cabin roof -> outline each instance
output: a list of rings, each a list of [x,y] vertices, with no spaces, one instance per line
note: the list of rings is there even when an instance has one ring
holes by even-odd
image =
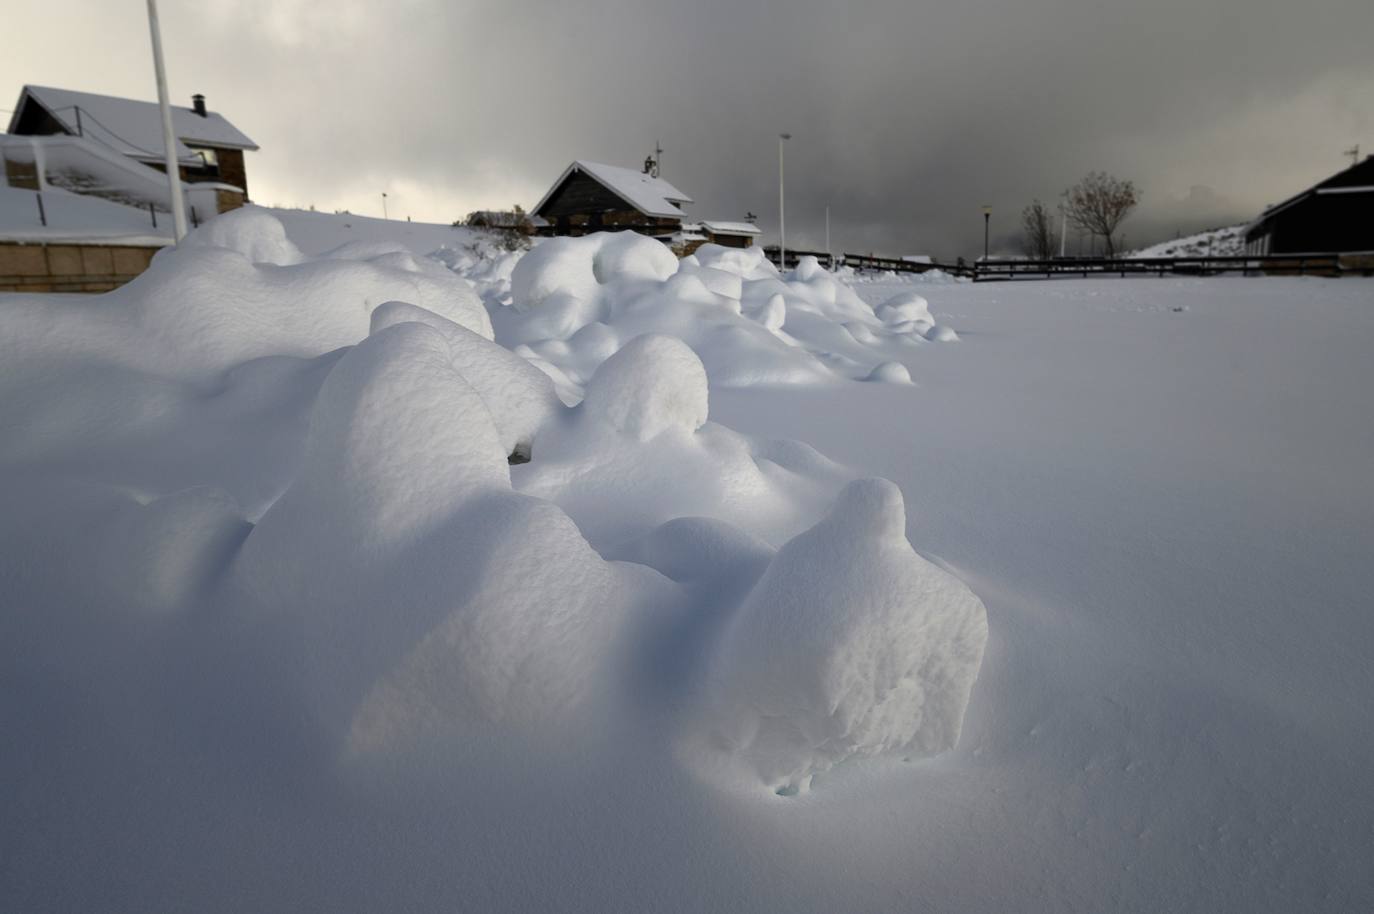
[[[577,172],[585,173],[640,212],[649,216],[682,218],[683,212],[677,203],[693,203],[692,199],[664,179],[630,169],[598,163],[579,160],[569,165],[531,211],[538,212],[571,175]]]
[[[746,222],[718,221],[714,220],[702,220],[701,225],[710,232],[717,234],[742,235],[756,235],[761,234],[761,230],[754,224]]]
[[[1247,238],[1280,212],[1314,195],[1338,193],[1365,193],[1374,191],[1374,154],[1362,160],[1279,203],[1266,208],[1246,229]]]
[[[138,159],[161,160],[164,156],[161,115],[158,103],[48,87],[25,85],[9,124],[9,132],[13,133],[26,104],[31,101],[40,105],[71,134],[78,134],[76,107],[81,108],[80,133],[101,141],[122,153]],[[187,145],[256,150],[258,145],[218,113],[211,111],[203,117],[189,107],[171,106],[174,134],[177,139],[177,158],[194,157]]]

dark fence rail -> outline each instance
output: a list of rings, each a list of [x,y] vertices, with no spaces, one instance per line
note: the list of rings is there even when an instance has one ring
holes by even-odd
[[[1208,256],[1126,259],[985,260],[974,263],[974,280],[979,282],[1030,279],[1076,278],[1124,278],[1136,276],[1210,276],[1228,274],[1263,276],[1340,276],[1345,274],[1374,275],[1374,260],[1367,258],[1348,258],[1336,253],[1297,255],[1264,255]]]

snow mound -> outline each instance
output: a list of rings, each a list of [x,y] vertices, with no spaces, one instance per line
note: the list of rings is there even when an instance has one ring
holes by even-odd
[[[636,592],[633,573],[614,570],[593,552],[570,519],[552,505],[511,492],[505,446],[485,400],[459,369],[469,364],[450,345],[444,331],[427,323],[379,321],[379,329],[340,359],[321,388],[297,478],[248,535],[235,564],[236,583],[270,614],[298,619],[304,631],[304,674],[312,712],[324,732],[358,750],[379,751],[393,740],[458,726],[465,720],[539,720],[577,702],[607,665],[601,655]],[[472,335],[458,336],[469,355],[493,344]]]
[[[191,379],[222,371],[260,357],[313,358],[359,341],[369,334],[371,310],[389,300],[403,300],[440,315],[490,340],[492,332],[488,314],[469,284],[433,260],[393,253],[365,260],[314,259],[297,262],[278,246],[285,239],[279,222],[264,210],[246,207],[213,219],[191,233],[178,248],[160,251],[145,274],[103,297],[54,302],[42,296],[17,296],[7,310],[7,333],[0,338],[0,355],[37,363],[55,357],[78,364],[122,366],[134,372]],[[253,262],[266,252],[291,263]]]
[[[925,330],[925,338],[930,341],[935,342],[952,342],[960,340],[957,333],[950,327],[942,325],[934,325]]]
[[[716,738],[735,756],[747,763],[768,785],[784,793],[807,788],[813,775],[846,760],[892,752],[925,756],[954,747],[987,638],[986,613],[980,601],[961,582],[918,556],[905,539],[905,513],[900,491],[890,481],[870,479],[849,484],[826,519],[783,546],[722,636],[709,693]]]
[[[693,351],[679,339],[658,335],[645,335],[634,339],[600,365],[588,386],[582,409],[619,432],[646,442],[672,427],[693,433],[706,422],[708,411],[708,382],[704,367]]]
[[[535,432],[560,410],[562,405],[549,378],[526,360],[491,342],[457,323],[414,305],[396,301],[383,303],[374,310],[371,317],[371,333],[375,334],[393,325],[410,322],[420,323],[435,329],[444,337],[452,365],[480,395],[497,429],[503,450],[509,455],[519,451],[523,457],[528,458]]]
[[[252,206],[245,206],[216,217],[189,234],[182,242],[182,247],[230,249],[256,264],[289,265],[300,263],[304,257],[298,247],[288,239],[282,223],[264,209]]]
[[[889,325],[899,324],[909,321],[920,321],[928,324],[935,323],[929,311],[928,301],[922,296],[913,292],[903,292],[891,297],[875,310],[878,317]]]
[[[522,354],[552,378],[564,402],[577,402],[597,368],[621,341],[652,334],[677,337],[697,353],[713,386],[722,388],[767,385],[818,385],[843,379],[864,380],[900,353],[896,347],[916,345],[933,324],[925,298],[913,293],[898,294],[876,312],[849,285],[810,256],[801,258],[795,270],[781,274],[757,248],[736,249],[707,244],[678,263],[660,242],[629,232],[551,239],[538,244],[512,267],[508,296],[493,292],[484,296],[498,341]],[[483,269],[461,258],[445,257],[454,270],[477,279]]]
[[[912,384],[911,378],[908,369],[899,362],[885,362],[875,367],[866,380],[898,384]]]
[[[671,337],[648,335],[634,339],[598,368],[581,405],[541,427],[534,441],[535,460],[511,470],[516,490],[552,501],[568,513],[595,548],[618,555],[634,541],[675,517],[704,515],[736,526],[769,544],[782,542],[813,523],[852,475],[805,444],[752,439],[709,421],[706,369],[688,346]]]

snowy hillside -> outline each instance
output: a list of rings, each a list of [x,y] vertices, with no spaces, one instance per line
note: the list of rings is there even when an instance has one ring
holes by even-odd
[[[456,247],[470,243],[485,234],[468,228],[428,223],[414,223],[396,219],[383,219],[346,213],[337,214],[295,209],[268,209],[269,213],[281,223],[292,242],[306,255],[315,256],[350,242],[379,243],[402,246],[416,255],[426,255],[442,247]]]
[[[1125,256],[1133,258],[1220,256],[1239,256],[1245,253],[1245,233],[1248,223],[1206,231],[1169,241],[1131,252]]]
[[[1373,380],[1371,282],[1352,279],[1085,280],[1061,283],[847,282],[809,260],[781,275],[756,252],[707,247],[679,263],[659,243],[630,234],[549,240],[514,254],[467,230],[248,208],[208,223],[122,290],[96,296],[0,296],[0,714],[10,735],[0,752],[0,908],[16,910],[1269,911],[1367,909],[1374,752],[1367,716],[1374,496],[1365,482],[1374,447],[1363,398]]]

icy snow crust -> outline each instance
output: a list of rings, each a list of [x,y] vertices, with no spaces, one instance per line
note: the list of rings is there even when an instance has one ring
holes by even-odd
[[[964,585],[911,550],[900,490],[884,480],[861,480],[799,442],[755,440],[709,421],[710,385],[844,383],[843,377],[910,383],[865,340],[923,346],[924,300],[908,294],[879,315],[811,261],[784,278],[752,252],[709,248],[681,265],[662,245],[629,233],[549,241],[505,269],[484,265],[486,303],[449,265],[382,242],[355,241],[316,257],[304,256],[269,213],[250,207],[209,222],[122,290],[96,298],[9,297],[0,304],[0,395],[8,430],[0,446],[0,578],[10,583],[3,627],[31,652],[23,663],[61,667],[67,643],[96,615],[102,627],[145,626],[145,637],[218,638],[228,626],[240,666],[280,685],[273,698],[319,751],[345,765],[405,765],[540,741],[549,766],[631,706],[652,722],[636,737],[662,747],[648,753],[709,783],[766,796],[808,789],[815,774],[875,754],[933,755],[954,747],[988,634],[983,606]],[[674,658],[647,694],[634,684],[664,651]],[[151,676],[182,661],[145,647],[140,662]],[[493,327],[521,354],[493,342]]]

